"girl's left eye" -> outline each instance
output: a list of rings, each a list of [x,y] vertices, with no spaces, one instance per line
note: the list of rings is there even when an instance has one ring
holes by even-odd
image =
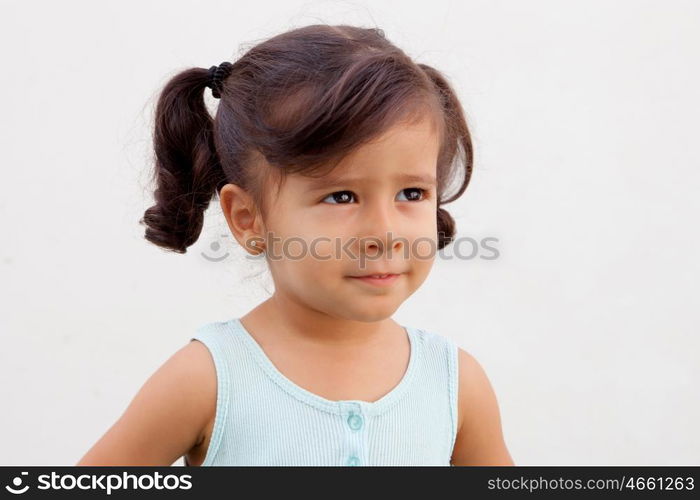
[[[335,201],[330,204],[347,204],[351,198],[354,198],[355,194],[350,191],[339,191],[330,194],[321,201],[329,200],[327,199],[331,198]],[[420,188],[405,188],[400,193],[408,192],[411,193],[405,201],[421,201],[426,196],[427,190]]]
[[[426,190],[421,188],[408,188],[401,191],[402,193],[407,191],[413,193],[408,201],[419,201],[425,196],[426,192]]]

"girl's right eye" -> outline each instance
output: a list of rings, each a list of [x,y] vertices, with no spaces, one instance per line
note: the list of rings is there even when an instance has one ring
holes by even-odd
[[[331,193],[321,201],[329,200],[327,199],[331,198],[335,201],[330,204],[347,204],[350,198],[355,195],[350,191],[338,191],[333,193]]]

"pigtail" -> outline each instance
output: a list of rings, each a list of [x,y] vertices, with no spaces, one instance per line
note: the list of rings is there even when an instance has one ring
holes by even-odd
[[[451,243],[456,232],[456,225],[454,220],[450,213],[442,207],[437,207],[437,215],[438,249],[441,249]]]
[[[179,73],[166,84],[160,96],[156,107],[153,140],[155,156],[155,167],[153,177],[156,187],[154,194],[155,205],[147,209],[139,222],[146,226],[145,239],[161,247],[180,253],[185,253],[187,248],[195,242],[201,233],[205,211],[218,187],[225,183],[225,178],[216,153],[213,136],[214,122],[205,105],[204,92],[209,80],[208,70],[201,68],[193,68]]]

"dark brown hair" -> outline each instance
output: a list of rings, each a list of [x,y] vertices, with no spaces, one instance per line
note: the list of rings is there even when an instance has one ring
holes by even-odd
[[[264,217],[270,167],[282,176],[292,173],[307,175],[324,174],[333,169],[343,157],[359,146],[379,136],[395,124],[428,116],[434,119],[440,133],[440,149],[437,166],[437,239],[439,250],[452,241],[455,231],[454,219],[441,205],[455,200],[465,191],[471,176],[473,157],[471,138],[460,102],[447,80],[439,71],[425,64],[416,63],[401,50],[388,41],[381,29],[317,24],[287,31],[254,46],[233,63],[231,74],[224,81],[218,108],[213,120],[205,105],[204,96],[209,77],[207,68],[193,68],[184,70],[169,80],[162,90],[155,111],[154,145],[155,153],[155,205],[147,209],[140,223],[146,225],[145,239],[161,247],[182,253],[200,236],[205,211],[214,195],[227,183],[236,184],[250,193]],[[457,179],[456,189],[448,196],[445,191]]]

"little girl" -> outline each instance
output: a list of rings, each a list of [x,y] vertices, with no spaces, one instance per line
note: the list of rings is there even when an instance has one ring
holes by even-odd
[[[233,237],[252,255],[264,254],[275,285],[274,294],[243,316],[202,325],[188,342],[150,377],[118,420],[77,465],[170,465],[183,456],[186,465],[513,465],[504,441],[496,397],[480,364],[451,340],[436,333],[398,323],[390,317],[427,279],[436,251],[453,241],[455,222],[441,205],[461,197],[470,179],[473,156],[470,135],[460,102],[443,75],[432,67],[416,63],[386,39],[382,30],[347,26],[311,25],[283,33],[253,47],[235,62],[184,71],[167,82],[157,104],[154,139],[156,159],[154,204],[142,217],[147,241],[182,254],[198,239],[208,203],[216,195]],[[220,101],[214,120],[205,107],[204,92],[208,86]]]

